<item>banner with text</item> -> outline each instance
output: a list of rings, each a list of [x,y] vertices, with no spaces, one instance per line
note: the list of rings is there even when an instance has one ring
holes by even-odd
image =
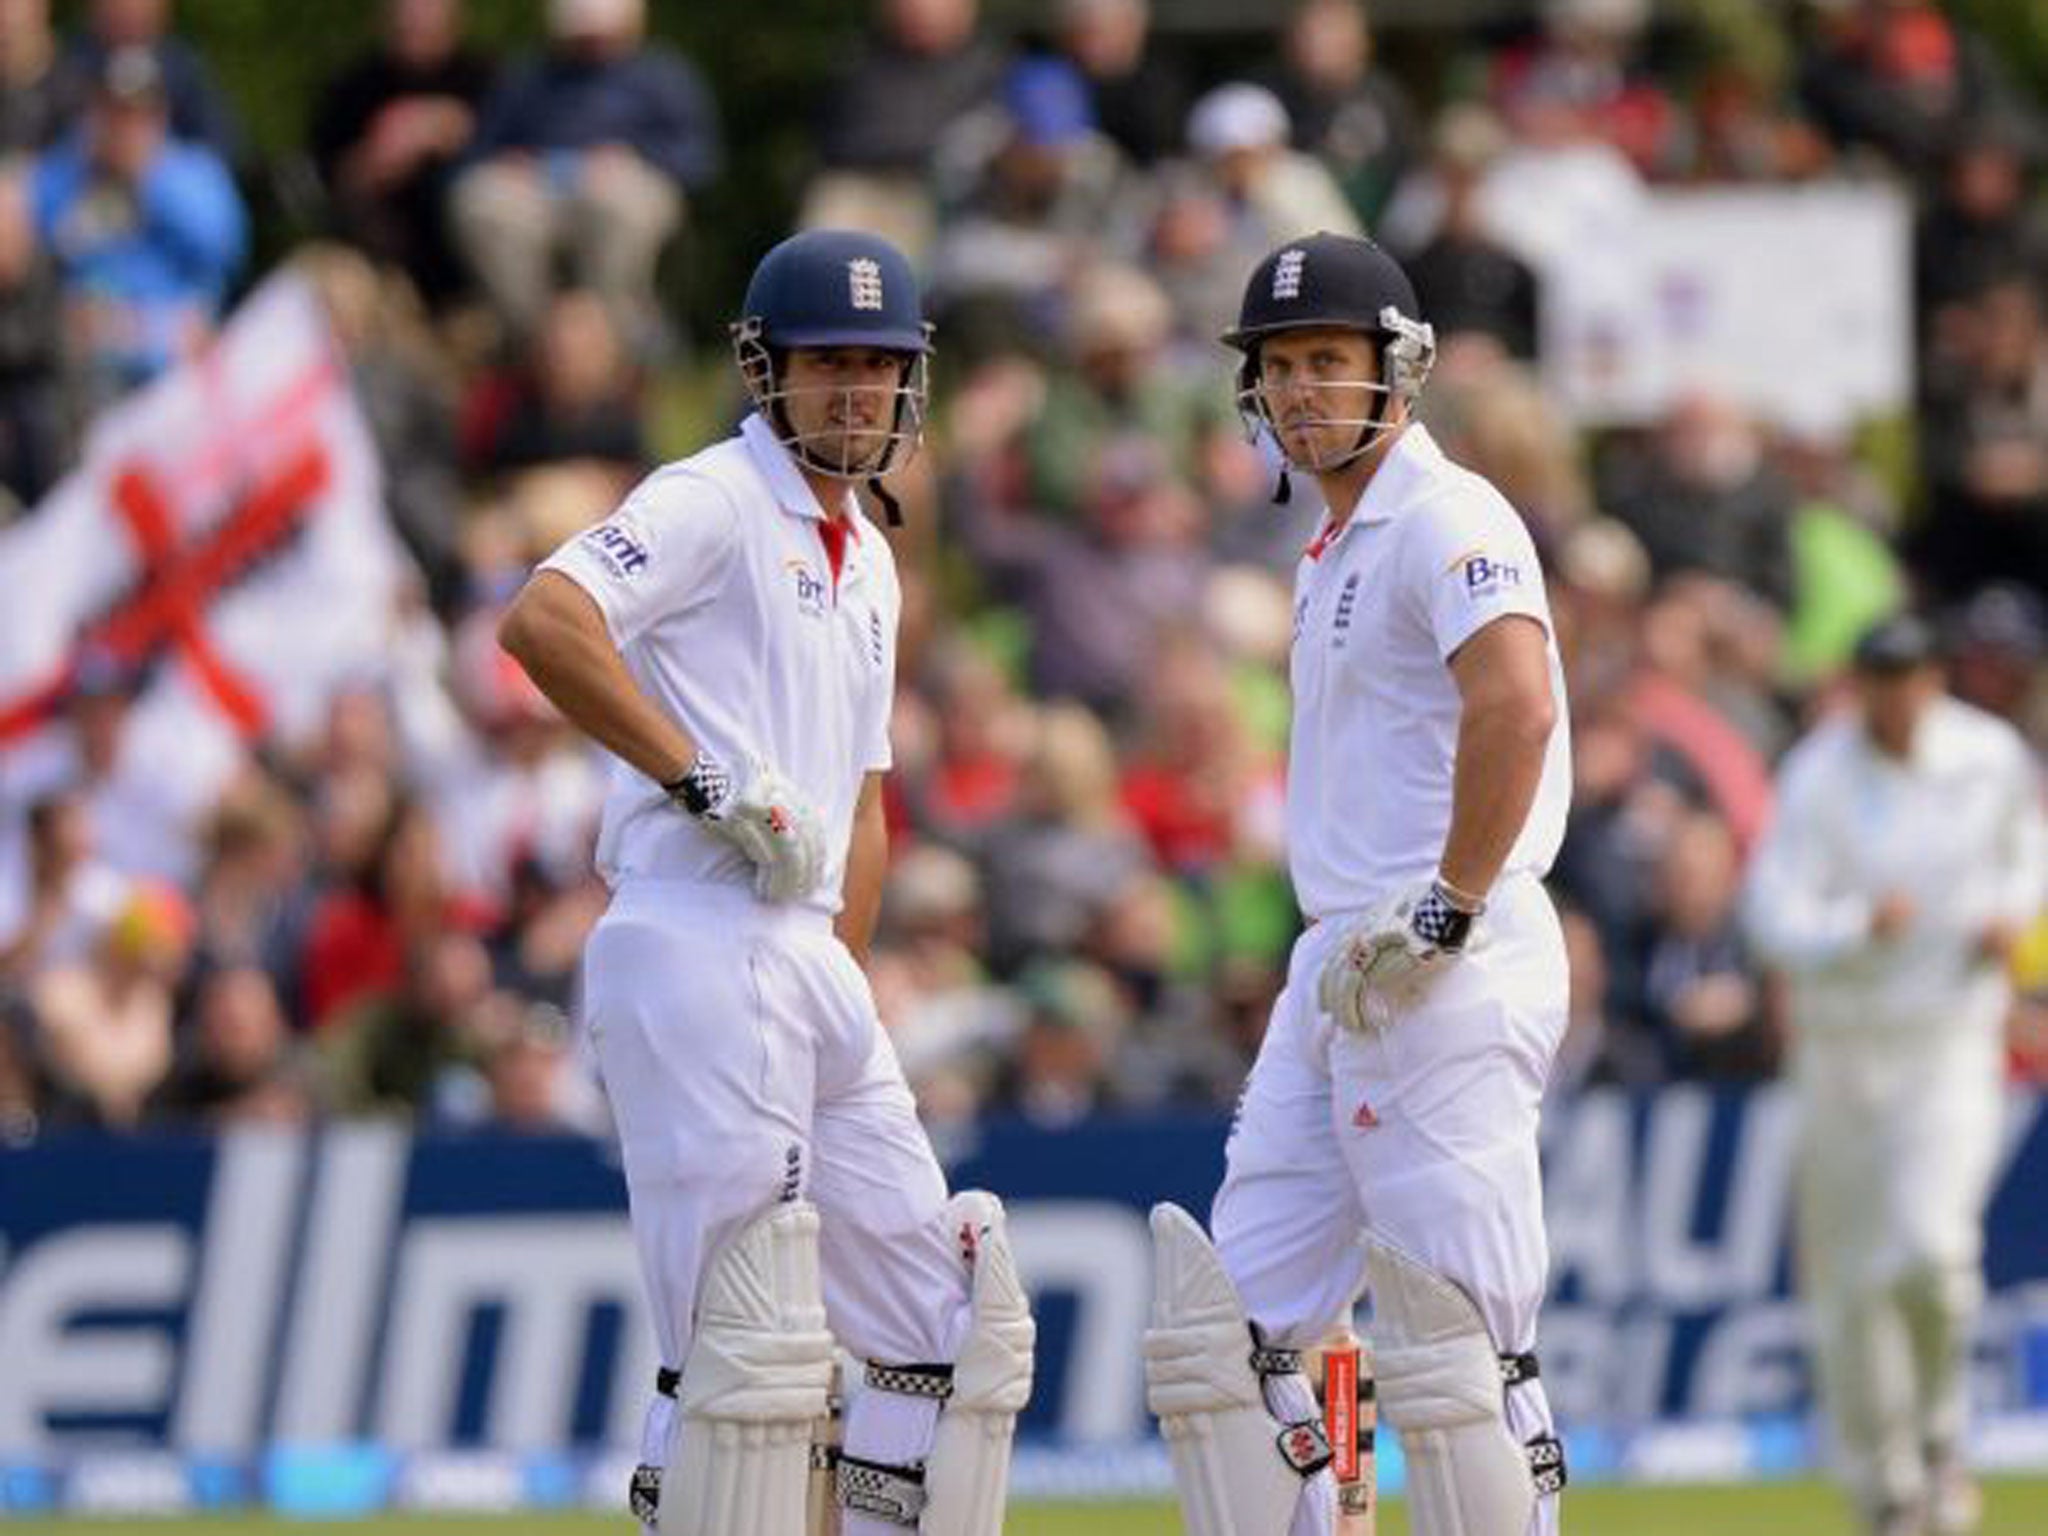
[[[271,1445],[368,1443],[401,1452],[456,1447],[533,1454],[633,1445],[655,1364],[617,1163],[609,1147],[577,1139],[414,1138],[397,1128],[355,1124],[312,1133],[244,1131],[217,1141],[62,1138],[0,1156],[0,1464],[31,1465],[109,1449],[167,1449],[187,1457],[252,1458]],[[1792,1103],[1777,1090],[1719,1096],[1687,1088],[1642,1099],[1598,1091],[1556,1107],[1546,1133],[1554,1287],[1540,1338],[1546,1381],[1567,1424],[1621,1433],[1651,1422],[1803,1415],[1811,1392],[1800,1312],[1789,1296],[1787,1233]],[[1138,1351],[1151,1286],[1146,1208],[1164,1198],[1204,1212],[1221,1170],[1222,1122],[1204,1118],[1100,1122],[1055,1132],[1003,1123],[944,1149],[955,1184],[993,1187],[1009,1200],[1016,1248],[1041,1316],[1038,1385],[1024,1428],[1036,1441],[1078,1449],[1126,1446],[1148,1435]],[[1973,1386],[1987,1415],[2048,1405],[2048,1116],[2031,1096],[2014,1099],[1989,1244],[1991,1291]]]

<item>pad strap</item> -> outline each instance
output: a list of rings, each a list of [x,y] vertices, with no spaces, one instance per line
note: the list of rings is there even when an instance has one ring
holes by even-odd
[[[1516,1354],[1504,1354],[1499,1357],[1504,1387],[1511,1388],[1540,1378],[1540,1367],[1537,1355],[1532,1351]]]
[[[1525,1443],[1532,1477],[1538,1497],[1559,1494],[1568,1483],[1568,1470],[1562,1443],[1554,1434],[1543,1434]],[[1534,1351],[1499,1356],[1504,1387],[1511,1388],[1540,1379],[1540,1363]]]
[[[1569,1479],[1563,1445],[1556,1436],[1547,1434],[1532,1438],[1526,1445],[1533,1483],[1538,1497],[1558,1494],[1564,1489]]]
[[[952,1396],[954,1388],[954,1365],[942,1363],[886,1365],[871,1360],[866,1363],[864,1380],[867,1387],[912,1397],[944,1401]]]
[[[903,1466],[872,1461],[841,1452],[838,1457],[836,1490],[842,1508],[875,1517],[911,1530],[917,1528],[926,1503],[926,1471],[922,1463]]]
[[[1249,1364],[1254,1373],[1262,1378],[1299,1374],[1303,1370],[1301,1351],[1267,1346],[1260,1342],[1255,1325],[1253,1325],[1254,1344],[1249,1356]]]

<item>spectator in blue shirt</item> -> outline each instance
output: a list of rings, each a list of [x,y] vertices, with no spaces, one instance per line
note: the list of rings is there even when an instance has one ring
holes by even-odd
[[[604,302],[617,328],[643,352],[656,349],[664,332],[654,294],[655,265],[662,247],[685,221],[687,194],[704,186],[720,169],[722,150],[712,94],[697,71],[676,52],[644,43],[644,0],[548,0],[549,47],[543,56],[516,69],[486,101],[466,169],[453,186],[451,215],[456,242],[516,343],[534,335],[553,291],[556,254],[567,251],[573,285],[592,289]]]
[[[110,54],[100,72],[84,129],[36,162],[30,193],[36,229],[56,265],[69,346],[82,367],[88,405],[96,406],[162,370],[206,338],[247,249],[247,217],[226,164],[208,148],[170,137],[164,74],[150,51],[133,47]]]

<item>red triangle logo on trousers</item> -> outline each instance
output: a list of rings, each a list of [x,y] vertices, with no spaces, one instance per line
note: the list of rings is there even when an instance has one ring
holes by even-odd
[[[1368,1100],[1361,1100],[1353,1118],[1353,1126],[1362,1129],[1372,1129],[1380,1125],[1380,1119]]]

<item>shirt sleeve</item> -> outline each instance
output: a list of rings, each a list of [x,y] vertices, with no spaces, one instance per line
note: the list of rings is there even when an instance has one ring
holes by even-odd
[[[1448,498],[1424,512],[1428,520],[1421,541],[1426,614],[1439,654],[1447,661],[1473,634],[1496,619],[1515,613],[1532,617],[1548,629],[1551,623],[1539,560],[1525,524],[1503,500],[1476,495]]]
[[[610,516],[566,541],[541,566],[570,578],[596,601],[615,644],[623,648],[658,621],[709,601],[721,587],[739,545],[736,509],[717,486],[696,475],[659,472],[638,486]]]

